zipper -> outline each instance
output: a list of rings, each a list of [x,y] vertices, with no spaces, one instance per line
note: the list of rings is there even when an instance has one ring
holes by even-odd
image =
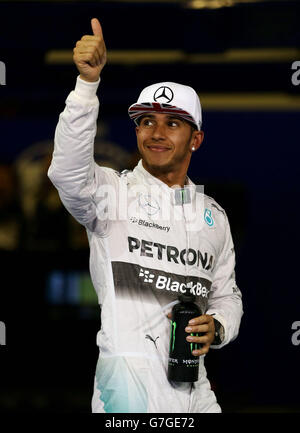
[[[182,202],[182,209],[184,217],[185,232],[186,238],[186,251],[185,272],[185,283],[187,288],[188,286],[188,254],[190,245],[189,238],[189,234],[187,228],[187,221],[186,214],[184,206],[186,201],[185,198],[186,190],[185,186],[184,186],[181,192]],[[192,396],[193,382],[191,382],[190,386],[190,390],[188,400],[188,413],[190,412]]]

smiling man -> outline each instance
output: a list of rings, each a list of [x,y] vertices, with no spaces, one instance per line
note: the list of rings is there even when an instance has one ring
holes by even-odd
[[[177,117],[160,113],[155,114],[149,114],[142,117],[139,122],[139,126],[136,128],[138,148],[142,158],[144,167],[147,171],[161,180],[169,186],[176,184],[183,186],[185,182],[187,170],[190,162],[191,152],[196,150],[201,144],[203,137],[203,131],[197,131],[186,121]],[[173,87],[176,83],[167,83]]]
[[[153,413],[222,412],[206,375],[204,359],[210,348],[221,348],[237,337],[243,311],[240,291],[235,282],[235,254],[226,212],[211,198],[199,191],[188,177],[187,172],[192,155],[200,148],[203,138],[200,100],[191,87],[171,82],[153,84],[142,91],[137,102],[130,106],[129,115],[136,123],[137,145],[142,158],[134,170],[118,173],[112,169],[98,166],[93,159],[93,149],[99,105],[96,93],[100,82],[100,74],[106,62],[106,50],[101,27],[98,19],[91,19],[93,35],[84,35],[74,48],[74,60],[79,72],[74,90],[69,95],[56,129],[53,158],[48,174],[68,211],[86,228],[90,247],[90,271],[101,309],[101,329],[98,334],[99,357],[96,369],[92,407],[92,412],[117,413],[149,412]],[[199,361],[199,379],[195,382],[174,382],[167,379],[170,332],[169,314],[180,293],[193,293],[202,314],[188,323],[186,329],[186,343],[200,343],[200,348],[191,352]],[[191,209],[200,200],[200,205],[190,226]],[[119,210],[126,203],[126,213]]]
[[[203,140],[204,134],[201,130],[201,108],[199,99],[195,91],[190,87],[175,83],[168,82],[151,85],[145,88],[141,93],[136,104],[131,105],[129,109],[129,115],[138,124],[136,128],[138,149],[142,157],[143,167],[149,172],[170,186],[177,185],[184,186],[192,152],[198,149]]]

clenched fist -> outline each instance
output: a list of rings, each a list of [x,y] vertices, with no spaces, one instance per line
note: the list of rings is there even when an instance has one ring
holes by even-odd
[[[73,59],[80,74],[80,78],[89,82],[94,82],[98,80],[101,72],[106,62],[106,49],[101,26],[97,18],[93,18],[91,21],[92,31],[93,29],[93,35],[84,35],[79,42],[78,40],[75,47],[73,50]]]

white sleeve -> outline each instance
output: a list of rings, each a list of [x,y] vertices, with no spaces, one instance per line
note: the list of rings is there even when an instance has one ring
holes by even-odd
[[[206,314],[212,315],[216,319],[223,325],[225,332],[225,337],[222,343],[218,345],[212,345],[211,348],[221,348],[237,337],[239,330],[242,315],[243,315],[242,297],[241,293],[236,284],[235,277],[235,253],[230,228],[227,216],[225,215],[224,240],[223,248],[216,263],[215,271],[208,302],[208,309]]]
[[[91,231],[96,232],[100,235],[105,233],[107,229],[107,221],[103,218],[97,218],[97,207],[96,192],[100,184],[110,183],[109,173],[98,166],[94,160],[94,141],[96,133],[99,102],[96,94],[100,79],[96,82],[85,82],[78,75],[75,88],[67,97],[65,110],[60,114],[55,133],[54,150],[51,164],[47,174],[57,190],[64,205],[77,221],[82,224]]]

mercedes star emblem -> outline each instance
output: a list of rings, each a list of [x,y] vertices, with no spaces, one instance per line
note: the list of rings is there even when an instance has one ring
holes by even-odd
[[[155,91],[154,96],[154,100],[157,102],[167,103],[171,102],[174,96],[173,92],[170,88],[165,86],[161,86]]]
[[[140,194],[139,197],[139,205],[145,210],[148,215],[153,215],[157,213],[160,209],[160,207],[156,199],[149,194]]]

